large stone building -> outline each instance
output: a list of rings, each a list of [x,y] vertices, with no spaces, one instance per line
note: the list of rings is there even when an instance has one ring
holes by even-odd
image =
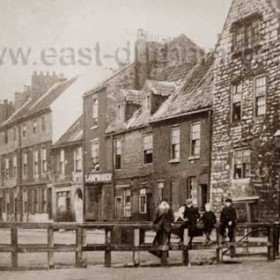
[[[213,118],[212,157],[212,168],[211,185],[212,201],[216,210],[220,210],[222,202],[226,197],[230,196],[240,205],[240,209],[247,209],[247,217],[243,215],[244,211],[239,211],[239,217],[243,220],[255,221],[276,220],[280,215],[279,184],[279,154],[277,150],[277,132],[280,127],[279,121],[280,113],[280,81],[279,77],[280,69],[279,59],[280,53],[279,26],[280,28],[279,7],[280,1],[276,0],[233,0],[230,10],[218,43],[217,54],[214,67]]]

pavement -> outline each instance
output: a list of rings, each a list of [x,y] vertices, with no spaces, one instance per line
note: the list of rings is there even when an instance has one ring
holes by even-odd
[[[154,268],[112,268],[92,267],[85,269],[70,269],[46,271],[34,271],[12,272],[0,272],[0,280],[31,280],[40,278],[40,280],[121,280],[141,280],[143,279],[148,280],[150,279],[155,280],[170,279],[179,280],[183,279],[192,280],[248,280],[252,279],[257,280],[279,280],[280,276],[280,261],[278,261],[271,263],[261,260],[247,263],[229,265],[223,265],[192,267],[174,267],[162,268],[158,267]]]

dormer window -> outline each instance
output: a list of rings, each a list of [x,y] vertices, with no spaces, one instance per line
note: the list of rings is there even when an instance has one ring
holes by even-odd
[[[235,53],[238,52],[245,50],[251,49],[256,47],[259,45],[260,37],[260,15],[255,14],[246,18],[234,23],[232,26],[233,38],[233,50]]]
[[[151,99],[150,95],[147,95],[144,100],[143,105],[143,110],[145,111],[149,111],[150,109],[150,103]]]

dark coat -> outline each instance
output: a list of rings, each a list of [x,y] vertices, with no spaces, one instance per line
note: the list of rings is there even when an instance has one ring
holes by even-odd
[[[221,213],[220,220],[221,224],[229,224],[227,223],[232,222],[234,226],[236,223],[236,221],[237,217],[235,208],[232,206],[229,207],[225,206],[222,211]]]
[[[216,217],[213,211],[205,211],[202,217],[202,220],[205,230],[210,230],[211,228],[211,231],[216,223]]]
[[[165,230],[166,232],[170,232],[172,227],[171,225],[174,221],[174,216],[173,212],[171,208],[165,213],[161,213],[161,211],[157,208],[155,215],[155,218],[153,223],[155,227],[156,230]]]
[[[196,234],[196,228],[197,222],[200,217],[200,215],[198,210],[199,209],[193,206],[189,207],[186,206],[185,209],[184,213],[184,217],[187,221],[188,231],[189,229],[189,235],[191,236],[195,236]]]

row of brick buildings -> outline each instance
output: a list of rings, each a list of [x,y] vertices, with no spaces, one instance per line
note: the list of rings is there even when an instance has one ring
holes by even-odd
[[[184,35],[165,42],[148,41],[140,29],[135,47],[135,62],[122,68],[105,79],[99,79],[87,91],[75,86],[78,81],[33,74],[31,87],[24,93],[16,95],[16,110],[1,125],[1,182],[0,195],[2,219],[7,220],[59,220],[94,221],[120,219],[152,220],[157,202],[166,197],[175,211],[188,198],[192,198],[201,210],[209,200],[216,211],[220,210],[225,198],[231,196],[238,207],[239,221],[278,220],[280,212],[280,158],[279,154],[280,142],[279,54],[280,10],[278,0],[233,0],[223,29],[213,53],[206,54]],[[63,117],[60,111],[63,103]]]

